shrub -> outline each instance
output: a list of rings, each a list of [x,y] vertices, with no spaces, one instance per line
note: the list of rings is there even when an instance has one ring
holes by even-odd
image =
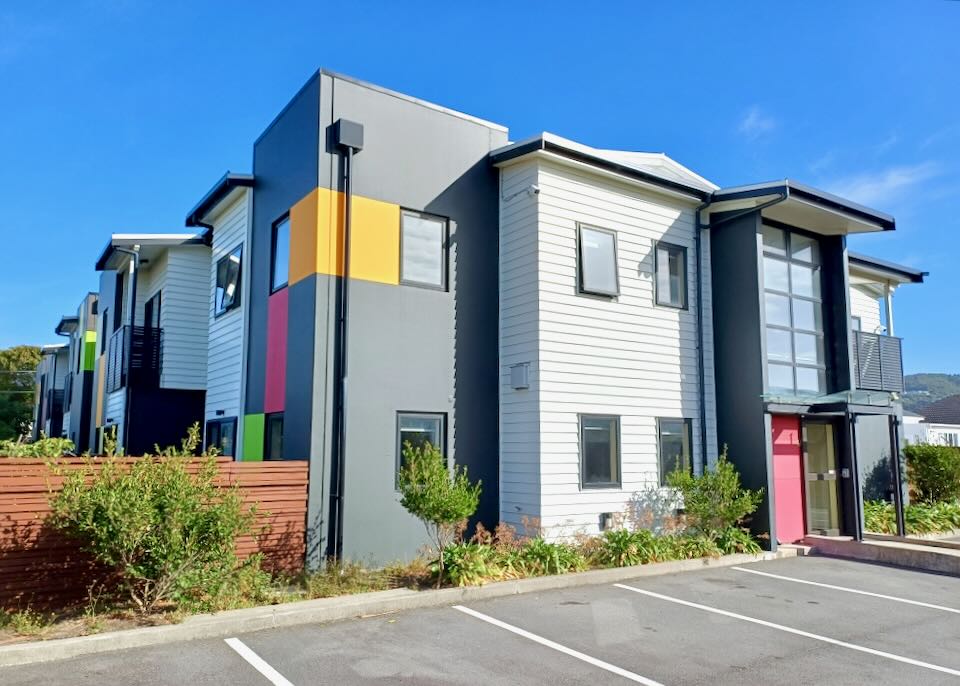
[[[534,576],[562,574],[584,570],[587,566],[587,562],[584,556],[573,546],[560,542],[548,542],[541,538],[527,540],[520,549],[518,555],[519,561],[525,574]]]
[[[180,446],[169,446],[163,449],[156,444],[154,445],[155,455],[163,457],[190,457],[200,455],[200,448],[202,444],[201,431],[199,422],[195,422],[192,426],[188,427],[186,437],[181,439]],[[214,446],[208,446],[202,453],[203,456],[212,457],[216,457],[220,452],[218,448]]]
[[[695,476],[686,471],[678,470],[668,475],[668,485],[682,493],[688,523],[697,530],[712,536],[730,528],[738,526],[759,507],[763,497],[763,489],[754,491],[742,487],[739,474],[733,464],[728,461],[726,447],[712,470],[705,471],[701,476]]]
[[[446,545],[441,553],[443,568],[452,584],[459,586],[474,585],[520,576],[511,565],[512,560],[510,556],[499,552],[492,546],[473,542],[459,542]],[[439,573],[440,562],[434,566],[435,573]]]
[[[904,451],[906,457],[909,480],[917,500],[928,503],[953,501],[960,500],[960,448],[925,444],[907,445]]]
[[[445,550],[453,541],[459,528],[478,508],[481,483],[471,484],[464,467],[456,467],[450,470],[441,451],[428,443],[421,447],[412,446],[408,441],[403,448],[404,463],[400,470],[398,484],[401,497],[400,503],[405,509],[423,522],[437,553],[438,574],[437,581],[438,588],[443,580],[445,565]]]
[[[255,510],[244,505],[238,490],[217,488],[218,469],[214,460],[206,460],[193,475],[187,468],[187,459],[169,458],[161,460],[143,459],[127,467],[112,458],[99,462],[99,472],[90,461],[85,468],[64,473],[63,490],[51,497],[51,524],[79,541],[96,560],[118,572],[120,586],[143,614],[152,611],[161,603],[171,602],[192,609],[215,608],[235,603],[235,596],[246,585],[264,586],[257,556],[239,565],[234,550],[236,536],[252,531]]]
[[[66,454],[72,454],[75,448],[73,442],[64,438],[47,438],[42,436],[37,441],[27,442],[4,440],[0,441],[0,457],[17,458],[54,458],[61,457]]]
[[[0,613],[0,628],[6,625],[18,635],[35,637],[41,635],[50,627],[54,620],[53,615],[43,614],[33,610],[28,608],[7,614],[8,613]]]
[[[939,502],[937,503],[918,503],[905,506],[904,513],[906,533],[916,535],[933,534],[949,532],[960,528],[960,502]],[[896,516],[893,504],[883,501],[866,501],[864,505],[865,521],[865,529],[869,532],[896,535]]]
[[[668,559],[668,553],[669,547],[664,542],[667,537],[657,537],[651,531],[643,529],[635,531],[624,529],[605,531],[601,537],[602,543],[595,555],[595,562],[603,566],[618,567],[638,565]]]
[[[740,553],[751,554],[758,554],[762,552],[762,548],[759,544],[748,531],[739,527],[731,526],[714,533],[713,542],[718,549],[720,554],[727,555]]]

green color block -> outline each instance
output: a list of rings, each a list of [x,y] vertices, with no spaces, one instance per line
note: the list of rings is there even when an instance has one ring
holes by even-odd
[[[86,331],[85,335],[83,353],[83,371],[93,371],[96,355],[97,331]]]
[[[242,461],[263,461],[264,442],[265,414],[249,414],[244,416],[243,430]]]

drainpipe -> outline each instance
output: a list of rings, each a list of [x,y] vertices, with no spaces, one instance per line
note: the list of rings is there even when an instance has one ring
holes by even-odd
[[[343,273],[339,283],[339,291],[336,333],[337,367],[337,383],[335,391],[335,468],[334,489],[331,494],[331,528],[332,540],[328,545],[328,552],[338,560],[342,560],[345,483],[346,424],[348,329],[351,231],[352,225],[352,199],[353,155],[363,149],[363,125],[340,118],[334,125],[335,142],[343,154],[344,221]]]
[[[885,312],[887,321],[887,335],[892,337],[895,336],[893,313],[893,289],[888,281],[884,285]]]
[[[129,265],[130,282],[129,291],[129,296],[131,304],[129,315],[129,336],[132,337],[135,324],[137,288],[138,275],[140,267],[139,245],[134,245],[132,250],[118,247],[114,248],[116,252],[129,255],[131,259]],[[124,335],[123,370],[126,379],[125,388],[125,399],[122,429],[123,442],[121,447],[126,451],[128,443],[128,433],[130,421],[131,390],[130,359],[127,349],[129,340]]]

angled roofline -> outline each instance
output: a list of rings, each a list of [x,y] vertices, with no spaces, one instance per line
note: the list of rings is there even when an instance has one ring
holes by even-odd
[[[105,271],[107,263],[118,247],[131,247],[137,245],[167,246],[171,247],[181,245],[199,245],[206,244],[206,239],[204,233],[171,233],[167,234],[151,233],[126,233],[124,234],[113,234],[110,240],[98,258],[95,267],[95,271]]]
[[[929,272],[919,270],[903,265],[858,253],[848,251],[848,261],[851,266],[861,266],[876,271],[885,272],[895,277],[905,279],[911,283],[923,283],[925,277],[929,275]]]
[[[54,331],[56,335],[64,335],[67,333],[72,333],[72,331],[67,331],[67,327],[71,325],[75,328],[79,325],[79,317],[74,315],[66,315],[61,318]]]
[[[553,153],[577,161],[676,192],[682,193],[704,201],[711,197],[711,192],[706,190],[651,174],[591,153],[571,142],[545,132],[532,137],[503,147],[493,151],[489,155],[490,163],[496,166],[539,151]]]
[[[785,193],[825,207],[849,214],[879,226],[884,230],[895,230],[895,220],[892,216],[853,202],[822,190],[788,179],[720,189],[714,192],[712,200],[716,202],[745,199]]]
[[[207,192],[195,206],[188,213],[185,220],[185,227],[207,227],[202,221],[216,205],[222,201],[236,188],[244,187],[249,188],[254,186],[254,175],[244,173],[233,173],[228,170]]]

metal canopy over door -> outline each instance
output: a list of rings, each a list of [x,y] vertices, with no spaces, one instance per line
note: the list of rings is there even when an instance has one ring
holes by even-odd
[[[808,533],[835,536],[840,534],[840,514],[837,478],[838,474],[835,429],[832,422],[805,420],[802,424],[807,524]]]

